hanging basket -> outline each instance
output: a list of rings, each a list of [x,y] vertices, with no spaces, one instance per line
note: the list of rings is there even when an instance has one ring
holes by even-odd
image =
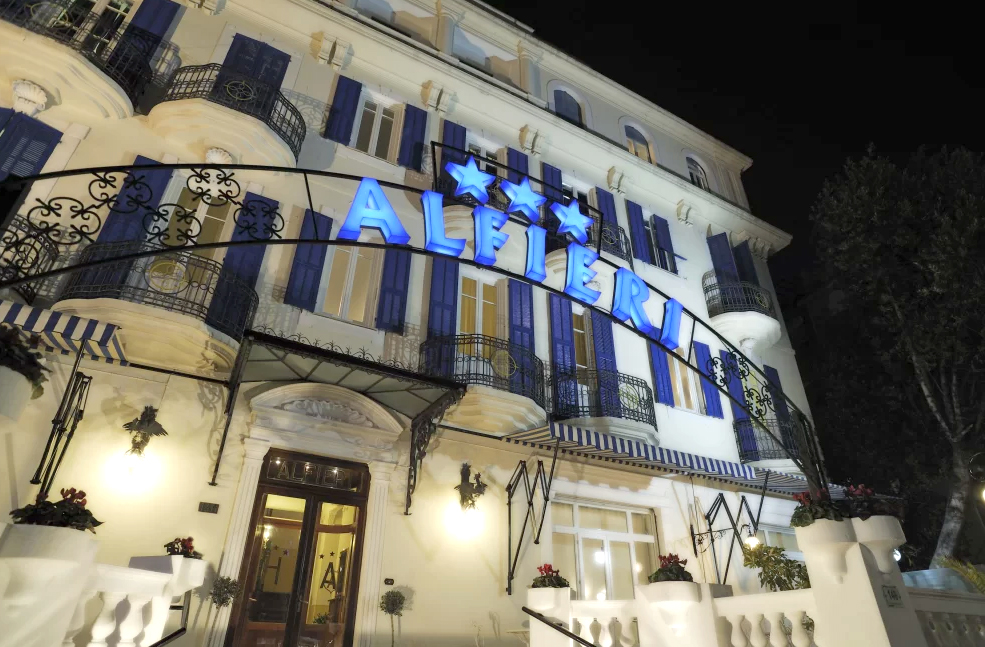
[[[24,375],[4,366],[0,366],[0,420],[6,418],[15,423],[19,419],[32,395],[33,387],[30,381]]]

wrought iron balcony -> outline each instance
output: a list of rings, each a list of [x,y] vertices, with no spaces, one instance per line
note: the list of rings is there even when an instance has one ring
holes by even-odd
[[[540,407],[545,408],[545,373],[543,363],[531,350],[505,340],[483,335],[464,334],[429,339],[420,345],[420,369],[423,374],[448,378],[465,384],[482,385],[530,398]]]
[[[787,460],[799,458],[799,450],[796,440],[796,424],[792,419],[784,420],[773,418],[759,419],[758,423],[748,418],[733,421],[733,426],[739,451],[740,461],[744,463],[765,460]],[[769,430],[769,434],[764,430],[763,425]]]
[[[519,172],[498,161],[476,156],[471,152],[432,142],[432,156],[436,165],[440,165],[443,151],[453,153],[463,160],[473,154],[479,167],[488,173],[496,175],[496,179],[487,189],[489,199],[485,205],[506,213],[511,202],[501,188],[502,182],[511,172],[529,180],[533,189],[541,195],[545,195],[543,182],[527,174]],[[587,203],[579,203],[580,212],[593,219],[594,223],[589,229],[587,247],[611,254],[632,263],[631,243],[623,227],[603,222],[601,212]],[[547,229],[546,249],[548,253],[560,249],[565,249],[572,240],[567,234],[557,234],[558,221],[547,209],[549,202],[543,206],[543,213],[539,224]],[[435,168],[434,179],[434,190],[470,206],[478,206],[478,201],[470,195],[453,196],[458,183],[443,169]],[[561,200],[565,205],[570,203],[570,197],[562,196]]]
[[[258,297],[254,289],[230,272],[223,272],[221,263],[189,251],[174,248],[166,253],[143,258],[115,261],[90,267],[83,267],[71,273],[60,296],[60,300],[109,298],[145,305],[191,316],[239,341],[250,326],[258,304]],[[153,243],[128,241],[117,243],[97,243],[89,245],[79,255],[77,265],[163,248]]]
[[[17,215],[12,218],[9,229],[0,233],[0,282],[20,279],[47,271],[58,257],[57,247],[46,232],[32,224],[24,217]],[[38,285],[34,283],[26,283],[12,289],[28,303],[32,303],[37,295]]]
[[[772,296],[769,291],[755,284],[741,281],[737,278],[719,274],[713,270],[704,274],[702,281],[705,298],[710,318],[726,313],[739,312],[759,312],[775,319],[776,315]]]
[[[653,395],[650,386],[642,379],[614,371],[597,369],[555,371],[551,378],[553,418],[557,420],[564,420],[580,418],[610,417],[636,421],[656,427]]]
[[[188,99],[204,99],[258,119],[272,129],[288,146],[297,159],[306,131],[306,126],[300,111],[288,101],[278,88],[248,75],[242,74],[220,64],[203,65],[182,67],[176,71],[169,84],[162,101],[172,101]]]
[[[0,0],[0,19],[56,41],[79,53],[120,86],[135,106],[147,85],[161,71],[169,71],[176,58],[176,49],[156,35],[133,26],[122,27],[112,24],[112,15],[102,15],[89,11],[89,5],[71,0]]]

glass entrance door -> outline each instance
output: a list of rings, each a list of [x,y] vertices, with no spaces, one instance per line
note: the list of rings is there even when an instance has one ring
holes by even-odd
[[[253,538],[247,547],[241,574],[244,591],[234,609],[227,644],[232,647],[352,647],[366,488],[368,481],[360,471],[339,463],[322,465],[286,455],[268,457],[269,473],[259,486],[253,517],[255,521]],[[282,481],[292,481],[295,486],[284,486]]]

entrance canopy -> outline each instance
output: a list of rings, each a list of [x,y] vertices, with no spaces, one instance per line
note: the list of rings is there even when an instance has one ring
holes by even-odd
[[[319,344],[299,338],[285,338],[251,330],[247,335],[251,344],[242,375],[241,382],[316,382],[340,386],[361,394],[396,412],[413,419],[449,391],[462,390],[464,386],[450,380],[422,375],[393,361],[379,361],[363,350],[352,353],[331,343]]]
[[[808,483],[804,477],[738,463],[710,458],[664,448],[636,440],[630,440],[605,433],[552,421],[549,426],[541,429],[521,432],[505,437],[508,442],[549,450],[553,450],[556,442],[564,453],[637,467],[700,476],[750,489],[761,490],[765,484],[767,490],[778,494],[791,495],[808,490]],[[842,498],[843,487],[830,485],[829,489],[833,498]]]
[[[50,351],[67,355],[81,352],[83,356],[113,364],[127,365],[126,357],[121,343],[117,336],[118,326],[64,313],[7,301],[0,300],[0,323],[6,323],[21,329],[27,335],[38,338],[38,342],[34,345],[43,347]]]

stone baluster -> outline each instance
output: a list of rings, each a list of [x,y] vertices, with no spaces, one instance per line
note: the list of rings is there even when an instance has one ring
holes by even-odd
[[[812,642],[811,637],[804,625],[806,614],[804,610],[790,610],[785,613],[792,626],[791,637],[791,641],[794,647],[810,647]]]
[[[155,640],[161,637],[169,616],[172,599],[172,595],[165,595],[152,598],[149,603],[150,611],[149,618],[144,628],[143,633],[145,637],[156,637]],[[151,644],[154,640],[149,641],[144,638],[137,643],[141,645]]]
[[[87,647],[100,647],[108,645],[107,638],[115,632],[117,624],[117,607],[126,597],[126,593],[116,592],[102,592],[100,596],[102,603],[102,607],[91,629],[91,639]]]
[[[788,647],[788,642],[786,634],[784,630],[784,613],[781,611],[771,611],[767,616],[770,625],[769,642],[769,647]]]
[[[87,603],[97,595],[97,591],[94,590],[84,591],[80,598],[67,631],[63,640],[62,647],[75,647],[74,639],[84,626],[85,620],[85,614]]]
[[[119,634],[120,638],[117,647],[135,647],[136,644],[135,639],[144,631],[144,626],[143,613],[145,605],[152,599],[152,596],[140,594],[129,594],[128,599],[129,605],[126,613],[119,623]]]
[[[730,639],[731,647],[748,647],[749,643],[747,637],[742,628],[742,623],[744,616],[740,614],[726,616],[731,626],[731,630]]]
[[[752,647],[768,647],[768,638],[763,629],[762,623],[765,615],[761,613],[754,613],[747,615],[750,625],[750,630],[749,641]]]

